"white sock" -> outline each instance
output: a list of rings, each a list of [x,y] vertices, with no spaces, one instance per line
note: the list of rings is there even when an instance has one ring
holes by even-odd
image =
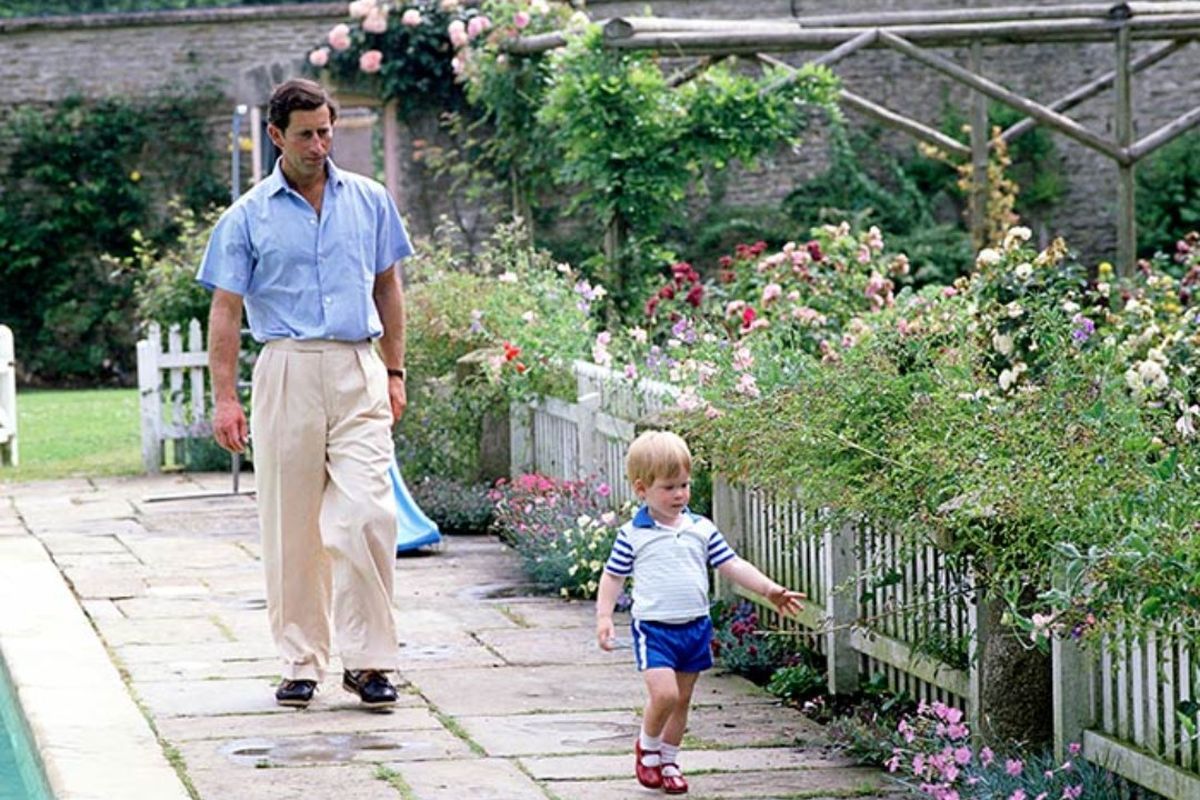
[[[640,746],[643,752],[642,761],[643,766],[651,767],[658,766],[661,762],[660,756],[658,752],[663,745],[661,737],[651,737],[642,729],[639,738]],[[656,751],[652,753],[647,751]]]
[[[682,775],[678,767],[677,762],[680,747],[677,745],[672,745],[664,742],[661,746],[661,758],[665,775],[666,774]],[[671,772],[672,768],[675,771]]]

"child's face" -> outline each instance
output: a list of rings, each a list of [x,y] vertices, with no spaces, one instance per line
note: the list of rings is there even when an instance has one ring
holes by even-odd
[[[687,505],[690,499],[690,473],[682,470],[669,478],[657,477],[650,486],[646,486],[643,481],[637,481],[634,488],[650,509],[651,516],[659,521],[671,522],[675,520]]]

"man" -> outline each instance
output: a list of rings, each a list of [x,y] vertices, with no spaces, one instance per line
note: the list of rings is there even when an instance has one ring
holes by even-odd
[[[241,197],[222,215],[211,236],[197,279],[213,292],[209,323],[209,361],[215,397],[214,438],[221,447],[239,454],[248,445],[247,424],[237,392],[237,365],[243,304],[253,336],[265,344],[253,370],[251,426],[270,627],[284,666],[275,699],[283,706],[307,707],[328,664],[332,625],[343,666],[343,686],[372,708],[395,704],[396,691],[386,675],[396,667],[397,641],[391,609],[396,527],[388,468],[394,453],[390,429],[406,407],[403,294],[396,262],[413,252],[394,203],[379,183],[338,169],[329,157],[336,110],[323,88],[310,80],[291,80],[276,88],[269,103],[267,132],[281,153],[273,173]]]

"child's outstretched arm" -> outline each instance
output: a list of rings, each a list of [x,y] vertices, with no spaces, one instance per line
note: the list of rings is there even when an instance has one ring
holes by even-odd
[[[734,557],[717,567],[717,571],[722,577],[764,597],[782,614],[789,615],[799,612],[803,607],[802,601],[807,596],[802,593],[788,589],[773,581],[753,565],[739,557]]]
[[[596,633],[599,646],[606,651],[610,651],[614,648],[615,632],[613,620],[613,613],[617,599],[624,585],[624,578],[604,570],[600,579],[596,603]]]

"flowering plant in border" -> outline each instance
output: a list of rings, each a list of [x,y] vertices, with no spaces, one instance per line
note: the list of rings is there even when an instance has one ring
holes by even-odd
[[[521,558],[524,570],[531,580],[550,589],[565,598],[594,599],[603,566],[608,557],[619,526],[633,511],[625,508],[618,513],[607,508],[611,487],[599,481],[563,481],[536,474],[522,474],[510,480],[500,479],[488,494],[495,506],[495,529],[502,539],[511,545]]]
[[[893,736],[895,744],[886,765],[889,771],[902,777],[903,782],[934,800],[1116,800],[1124,796],[1115,776],[1079,757],[1080,745],[1070,744],[1068,757],[1060,763],[1048,755],[1021,756],[1017,754],[999,755],[986,746],[976,749],[961,710],[939,702],[919,704],[916,714],[902,718]]]

